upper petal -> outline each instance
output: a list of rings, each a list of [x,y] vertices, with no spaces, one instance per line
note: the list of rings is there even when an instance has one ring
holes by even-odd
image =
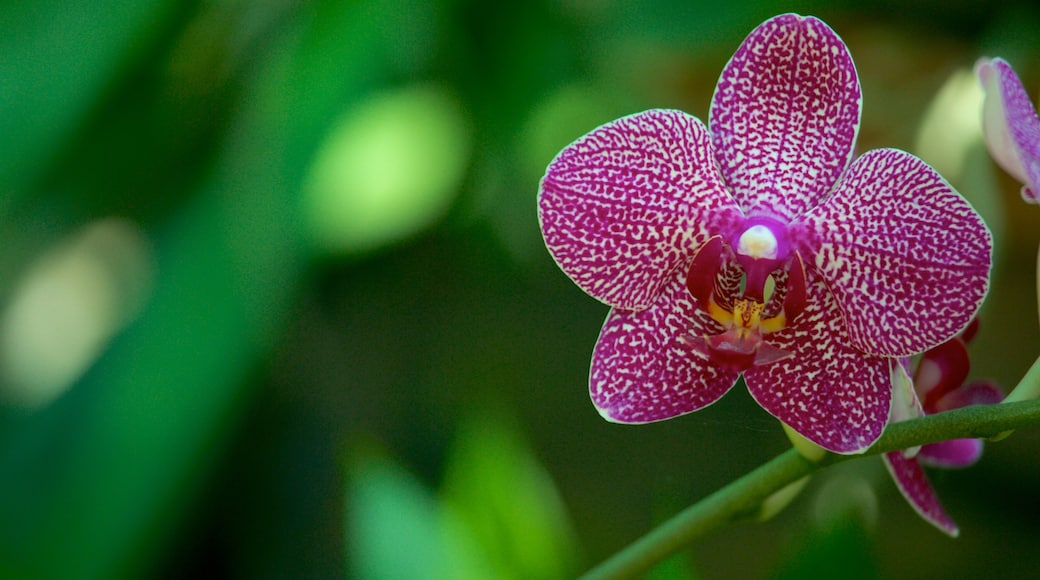
[[[851,346],[837,304],[816,272],[807,270],[808,298],[806,309],[795,318],[791,326],[769,336],[769,343],[794,355],[771,365],[750,368],[744,374],[750,393],[763,408],[812,442],[835,453],[850,454],[864,451],[879,438],[889,417],[892,383],[889,364],[898,364],[886,358],[864,354]]]
[[[855,161],[831,197],[792,227],[805,252],[815,254],[815,264],[839,303],[855,347],[866,352],[886,356],[909,356],[947,340],[969,325],[988,290],[991,258],[991,235],[980,216],[942,177],[921,160],[901,150],[872,150]]]
[[[884,461],[897,486],[904,497],[921,517],[948,535],[955,537],[960,533],[954,521],[947,515],[926,475],[917,460],[913,458],[907,458],[900,450],[883,454]]]
[[[788,222],[825,198],[851,160],[860,123],[861,91],[854,64],[845,44],[831,28],[816,18],[785,14],[766,21],[749,34],[723,70],[715,91],[710,110],[710,128],[724,178],[737,202],[751,216],[764,215]]]
[[[670,280],[658,300],[648,308],[638,311],[613,309],[606,319],[594,352],[590,376],[590,392],[593,402],[605,419],[623,423],[643,423],[667,419],[699,409],[716,401],[732,387],[739,376],[739,372],[723,370],[710,363],[709,359],[681,340],[687,334],[703,335],[718,332],[711,320],[698,309],[686,289],[684,275],[674,275]]]
[[[629,309],[645,307],[653,302],[676,267],[687,260],[710,236],[713,219],[726,219],[727,212],[737,212],[735,204],[723,188],[706,128],[698,119],[680,111],[650,110],[611,122],[596,129],[569,145],[550,163],[541,184],[538,203],[539,220],[546,245],[561,269],[586,292],[611,306]]]
[[[1006,171],[1023,184],[1022,195],[1025,200],[1032,203],[1040,203],[1040,118],[1018,76],[1007,62],[1000,58],[990,59],[983,58],[976,65],[976,71],[985,92],[983,111],[983,126],[986,143],[993,159]]]

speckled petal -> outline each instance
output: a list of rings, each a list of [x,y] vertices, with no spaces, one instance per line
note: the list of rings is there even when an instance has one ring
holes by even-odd
[[[983,112],[983,126],[986,143],[993,159],[1006,171],[1023,184],[1022,198],[1031,203],[1040,203],[1040,118],[1020,80],[1010,65],[1001,58],[989,59],[983,58],[976,65],[976,72],[985,92],[985,100]]]
[[[888,356],[907,356],[923,351],[952,337],[968,325],[988,291],[991,256],[991,235],[979,215],[942,177],[920,159],[900,150],[882,149],[868,152],[856,160],[829,199],[791,227],[806,253],[815,255],[815,263],[839,303],[855,347],[867,353]]]
[[[710,128],[723,175],[735,199],[750,216],[764,215],[787,222],[824,200],[852,158],[860,120],[861,92],[854,64],[845,44],[831,28],[816,18],[785,14],[766,21],[752,32],[737,50],[721,74],[711,105]]]
[[[650,110],[611,122],[596,129],[569,145],[550,164],[541,184],[538,203],[539,220],[546,245],[561,269],[587,293],[611,306],[628,309],[644,308],[653,302],[678,265],[685,263],[710,236],[713,218],[724,219],[740,212],[721,184],[707,130],[699,120],[678,110]]]
[[[697,308],[686,289],[684,275],[675,275],[657,301],[650,307],[640,311],[614,309],[608,315],[595,348],[590,376],[590,394],[593,402],[605,419],[621,423],[643,423],[667,419],[702,408],[716,401],[734,385],[740,373],[722,370],[681,339],[690,332],[698,335],[718,333],[720,329]]]
[[[947,515],[926,475],[916,459],[905,457],[901,451],[895,451],[884,454],[883,459],[888,469],[901,493],[920,516],[943,532],[953,537],[958,536],[959,532],[958,528],[952,519]]]
[[[808,306],[788,328],[769,336],[769,344],[794,353],[791,357],[770,365],[749,369],[744,374],[750,393],[764,409],[812,442],[835,453],[850,454],[864,451],[879,438],[889,417],[892,383],[890,372],[891,359],[863,354],[851,346],[837,304],[816,272],[809,269],[807,273]]]

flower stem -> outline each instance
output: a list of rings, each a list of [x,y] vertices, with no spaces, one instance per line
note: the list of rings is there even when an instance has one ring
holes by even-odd
[[[762,501],[785,486],[825,466],[856,458],[950,439],[991,437],[1003,432],[1029,426],[1040,426],[1040,399],[1026,401],[966,407],[889,425],[879,441],[862,455],[844,455],[828,454],[818,465],[810,462],[793,449],[789,450],[684,510],[612,556],[583,576],[588,579],[634,578],[697,538],[747,515],[755,514]],[[1040,361],[1023,378],[1023,384],[1035,373],[1040,381]]]

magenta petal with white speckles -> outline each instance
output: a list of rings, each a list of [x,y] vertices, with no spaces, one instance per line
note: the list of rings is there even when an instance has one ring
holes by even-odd
[[[594,351],[590,377],[590,392],[593,403],[606,419],[622,423],[643,423],[667,419],[702,408],[716,401],[732,387],[738,378],[738,372],[721,369],[681,339],[690,332],[698,335],[718,333],[719,329],[699,311],[686,288],[684,275],[675,275],[669,282],[656,302],[646,309],[638,311],[615,309],[610,312],[604,324]]]
[[[815,255],[815,267],[820,271],[842,309],[854,345],[865,352],[885,356],[910,356],[953,337],[971,321],[988,290],[992,237],[979,215],[936,171],[916,157],[899,150],[881,149],[868,152],[855,161],[831,197],[792,227],[807,246],[804,251]]]
[[[976,72],[985,92],[983,123],[985,139],[992,157],[1002,168],[1023,184],[1021,193],[1024,200],[1031,203],[1040,203],[1040,118],[1019,78],[1010,65],[1001,58],[981,59],[976,65]]]
[[[794,353],[791,357],[770,365],[750,369],[743,373],[750,393],[763,408],[803,436],[822,447],[836,453],[849,454],[863,452],[879,438],[888,420],[891,401],[891,383],[890,364],[898,364],[888,358],[866,355],[851,346],[838,306],[817,273],[811,270],[806,272],[809,298],[806,308],[788,328],[769,336],[770,345]]]
[[[768,20],[753,31],[737,50],[721,74],[712,100],[709,123],[722,172],[733,196],[749,216],[763,215],[789,222],[824,199],[852,158],[860,120],[861,92],[855,67],[845,44],[831,28],[817,18],[786,14]]]
[[[707,130],[698,119],[677,110],[651,110],[614,121],[596,129],[569,145],[551,162],[541,184],[538,202],[539,219],[546,245],[561,269],[587,293],[611,306],[629,309],[643,308],[651,304],[679,265],[685,263],[710,236],[713,223],[740,212],[721,183]]]
[[[906,457],[900,450],[883,454],[884,462],[902,494],[920,516],[948,535],[955,537],[959,534],[958,528],[952,519],[947,515],[925,473],[916,459]]]

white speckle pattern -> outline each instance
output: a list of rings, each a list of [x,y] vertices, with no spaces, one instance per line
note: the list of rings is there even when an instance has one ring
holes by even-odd
[[[1040,118],[1018,76],[1009,64],[1001,58],[981,59],[975,68],[985,92],[983,124],[986,143],[993,159],[1006,171],[1023,184],[1021,195],[1026,202],[1035,204],[1040,203]]]
[[[773,236],[775,255],[794,256],[806,265],[806,306],[782,329],[764,336],[764,345],[792,356],[744,371],[750,392],[762,407],[811,441],[836,453],[860,453],[880,437],[890,413],[892,359],[923,351],[960,331],[975,313],[987,290],[991,247],[990,234],[975,211],[928,166],[903,151],[870,151],[850,166],[859,125],[861,94],[855,69],[844,43],[828,26],[815,18],[786,14],[766,21],[749,35],[721,74],[710,112],[712,135],[697,118],[675,110],[651,110],[608,123],[573,142],[550,163],[539,190],[538,215],[545,243],[559,267],[587,293],[613,307],[600,332],[590,371],[590,397],[607,420],[639,424],[671,418],[712,404],[733,386],[739,375],[732,362],[716,360],[695,341],[727,331],[696,304],[685,284],[694,255],[709,238],[721,235],[727,249],[714,284],[714,303],[730,313],[741,294],[742,265],[754,268],[753,257],[769,258],[769,240],[752,231],[758,224],[781,223],[785,236]],[[779,315],[790,279],[781,264],[772,277],[776,290],[762,315]]]
[[[787,328],[766,338],[775,347],[792,352],[793,356],[770,365],[749,369],[744,373],[749,392],[763,408],[803,436],[824,448],[837,453],[850,454],[864,451],[880,436],[888,419],[891,398],[890,359],[864,354],[850,344],[840,310],[818,273],[809,268],[806,272],[808,298],[806,308]]]
[[[750,217],[762,215],[788,222],[823,200],[852,158],[860,120],[861,92],[853,60],[841,38],[823,22],[813,17],[785,14],[769,20],[755,29],[739,47],[721,74],[711,104],[709,125],[724,179],[734,198]]]
[[[883,455],[885,465],[903,496],[921,517],[948,535],[956,538],[959,534],[959,529],[953,520],[947,515],[925,473],[918,461],[914,458],[909,458],[901,451],[894,451]]]
[[[712,222],[740,212],[722,185],[706,128],[698,119],[678,110],[651,110],[614,121],[590,132],[563,150],[550,164],[541,184],[538,203],[540,225],[548,249],[560,268],[587,293],[611,306],[629,309],[641,309],[652,303],[677,266],[687,261],[717,228]]]
[[[590,375],[590,390],[592,401],[603,416],[609,420],[622,423],[643,423],[667,419],[702,408],[716,401],[732,387],[739,376],[739,372],[723,370],[710,363],[707,357],[682,342],[680,338],[691,333],[695,335],[715,334],[723,330],[696,306],[685,286],[685,275],[673,275],[655,303],[641,311],[613,309],[606,319],[594,351]]]
[[[865,352],[894,357],[910,356],[947,340],[967,326],[987,293],[991,258],[991,235],[978,214],[941,176],[921,160],[900,150],[881,149],[867,152],[852,165],[832,196],[793,227],[805,243],[803,255],[815,255],[815,267],[820,271],[842,309],[854,345]]]

